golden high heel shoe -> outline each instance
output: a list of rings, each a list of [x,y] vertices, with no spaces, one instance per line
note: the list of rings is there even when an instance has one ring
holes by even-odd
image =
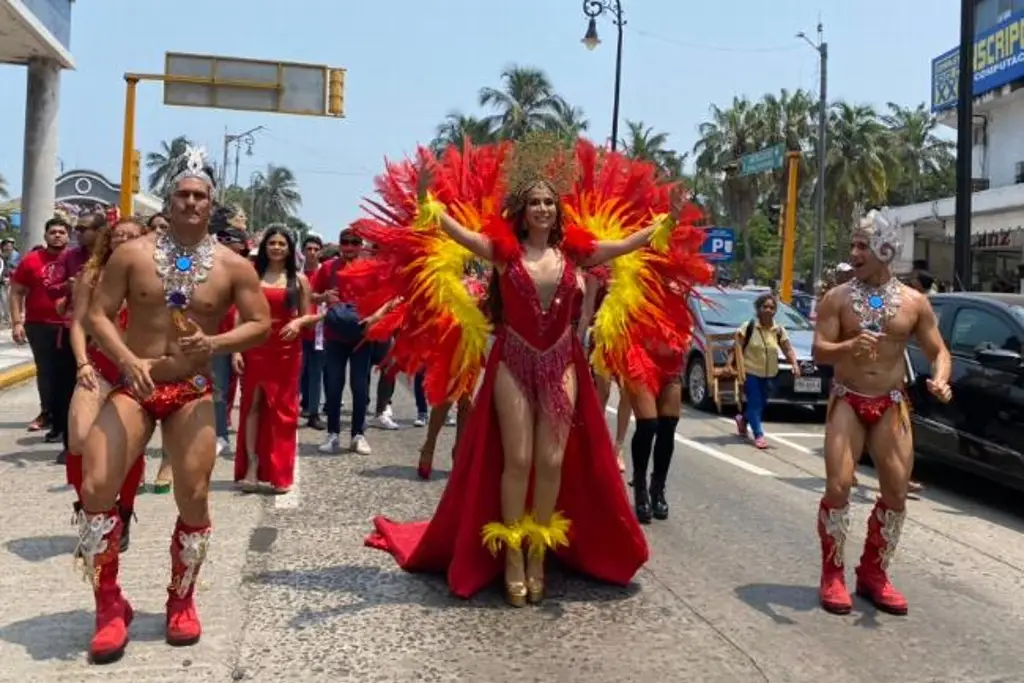
[[[528,577],[525,586],[529,603],[536,605],[541,603],[545,597],[545,586],[544,577]]]
[[[482,544],[490,551],[493,556],[497,557],[499,548],[504,547],[506,552],[505,563],[505,578],[504,593],[506,602],[513,607],[524,607],[527,603],[528,590],[524,580],[508,580],[508,575],[525,575],[525,563],[522,550],[523,531],[519,522],[515,522],[507,525],[500,522],[493,522],[485,525],[481,531]]]

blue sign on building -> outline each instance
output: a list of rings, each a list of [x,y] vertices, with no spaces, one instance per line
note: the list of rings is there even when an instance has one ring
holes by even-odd
[[[979,34],[974,41],[973,78],[973,96],[978,96],[1020,79],[1024,79],[1024,13],[1019,13],[1004,20],[991,29]],[[936,113],[956,107],[958,99],[958,50],[953,49],[932,60],[932,112]]]
[[[705,239],[701,248],[701,253],[708,262],[719,263],[731,262],[734,258],[735,234],[733,228],[707,227],[705,231]]]

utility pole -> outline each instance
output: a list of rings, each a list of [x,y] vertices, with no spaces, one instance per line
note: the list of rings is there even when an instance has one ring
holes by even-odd
[[[815,192],[814,240],[814,256],[811,283],[815,288],[821,279],[823,267],[824,234],[825,216],[825,189],[827,166],[827,130],[828,102],[827,98],[828,46],[823,37],[823,24],[819,21],[817,26],[818,40],[816,45],[801,31],[796,37],[801,38],[819,53],[820,84],[818,109],[817,176]]]
[[[972,183],[973,167],[972,158],[973,134],[973,52],[975,33],[975,0],[961,0],[958,90],[956,182],[954,249],[954,288],[959,291],[969,290],[973,280],[972,275],[971,252]]]

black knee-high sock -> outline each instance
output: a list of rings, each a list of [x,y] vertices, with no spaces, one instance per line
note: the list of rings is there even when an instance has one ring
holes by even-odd
[[[631,443],[631,451],[633,467],[633,479],[635,488],[642,487],[646,490],[648,465],[651,459],[652,447],[657,432],[658,420],[654,418],[636,419],[635,429]]]
[[[680,418],[674,417],[659,417],[656,429],[656,437],[653,448],[653,463],[652,482],[657,485],[664,486],[672,459],[675,443],[675,430]]]

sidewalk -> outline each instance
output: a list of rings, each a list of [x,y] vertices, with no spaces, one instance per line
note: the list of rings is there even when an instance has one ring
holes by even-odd
[[[28,345],[19,346],[14,343],[8,329],[2,329],[0,333],[0,389],[20,383],[35,376],[35,368],[31,351]]]
[[[176,514],[173,496],[143,493],[136,502],[138,521],[133,524],[131,547],[122,562],[122,585],[136,612],[130,656],[110,667],[88,667],[84,657],[93,626],[93,598],[71,561],[78,534],[70,523],[72,494],[64,479],[64,468],[52,465],[55,446],[42,444],[42,437],[22,431],[36,410],[35,388],[26,383],[0,395],[4,407],[0,430],[0,595],[6,596],[0,616],[0,678],[2,682],[107,680],[140,683],[151,681],[231,681],[232,664],[242,635],[245,610],[240,587],[249,539],[258,522],[263,500],[233,493],[231,461],[219,458],[212,480],[212,502],[215,530],[208,563],[203,567],[197,599],[204,629],[202,642],[193,648],[174,649],[163,643],[165,590],[169,577],[168,545]],[[159,463],[159,436],[149,445],[147,475],[151,482]]]

